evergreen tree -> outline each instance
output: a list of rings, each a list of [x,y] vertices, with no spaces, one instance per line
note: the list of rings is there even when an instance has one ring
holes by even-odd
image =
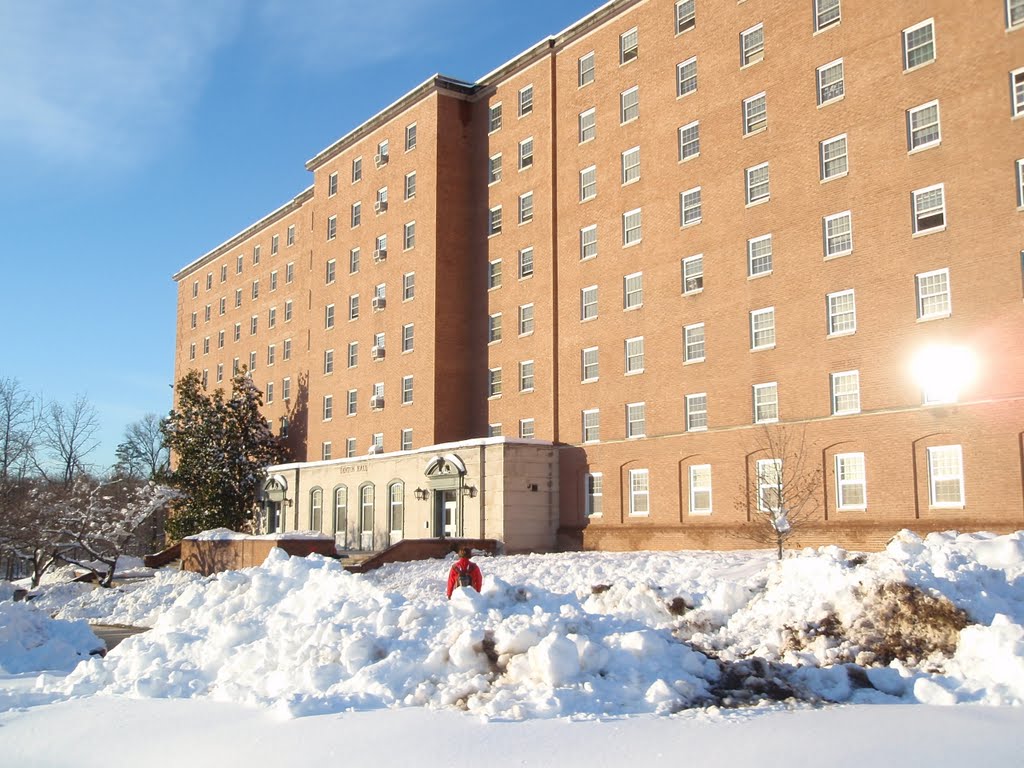
[[[233,377],[231,394],[228,398],[220,388],[208,394],[203,388],[200,373],[191,370],[176,384],[177,404],[163,424],[165,443],[175,457],[176,466],[171,474],[170,484],[183,494],[167,524],[167,534],[176,539],[216,527],[242,530],[254,517],[258,490],[265,476],[265,467],[286,460],[286,451],[261,413],[262,395],[244,369]]]

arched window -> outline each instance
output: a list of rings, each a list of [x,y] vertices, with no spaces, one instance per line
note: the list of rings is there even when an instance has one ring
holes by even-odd
[[[322,526],[323,496],[323,490],[318,487],[311,490],[310,497],[310,529],[316,531],[321,530]]]
[[[389,485],[389,520],[392,543],[401,538],[402,533],[404,526],[404,483],[400,481],[395,481]]]
[[[360,545],[363,550],[373,550],[374,502],[374,486],[368,483],[360,487],[360,530],[361,538]]]
[[[334,521],[334,531],[337,533],[345,533],[347,526],[348,500],[348,490],[346,486],[337,486],[334,491],[334,505],[333,509]]]

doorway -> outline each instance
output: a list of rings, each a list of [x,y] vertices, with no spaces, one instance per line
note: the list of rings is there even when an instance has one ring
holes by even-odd
[[[440,538],[458,538],[461,534],[461,528],[459,521],[458,491],[450,488],[449,490],[434,490],[435,508],[435,528]]]

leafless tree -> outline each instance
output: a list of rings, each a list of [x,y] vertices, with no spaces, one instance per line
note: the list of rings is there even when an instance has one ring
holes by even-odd
[[[6,492],[26,474],[35,445],[37,426],[34,416],[34,399],[24,391],[17,379],[3,378],[0,382],[0,495],[0,506],[6,497]]]
[[[149,413],[126,427],[124,438],[115,451],[117,459],[115,470],[120,476],[151,480],[159,480],[165,477],[169,470],[169,452],[164,440],[161,418],[155,414]]]
[[[736,535],[759,544],[776,547],[778,558],[782,559],[785,542],[816,518],[818,511],[818,497],[822,479],[821,473],[807,444],[804,429],[775,424],[763,426],[756,436],[754,448],[748,455],[747,477],[735,506],[747,519],[747,524],[738,529]]]
[[[40,445],[48,454],[59,480],[65,488],[70,487],[76,476],[87,469],[85,459],[100,445],[96,434],[100,428],[97,411],[84,395],[77,395],[69,407],[54,401],[44,407],[39,423]],[[46,476],[45,467],[37,462],[38,469]]]

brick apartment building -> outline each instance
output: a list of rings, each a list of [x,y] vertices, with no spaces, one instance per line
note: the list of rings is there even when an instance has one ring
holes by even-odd
[[[376,549],[402,537],[455,535],[503,537],[510,549],[730,547],[772,501],[770,485],[780,466],[764,445],[770,435],[800,435],[804,463],[821,477],[812,499],[815,520],[798,531],[798,543],[877,547],[898,529],[1024,529],[1024,0],[862,0],[746,0],[613,0],[474,83],[434,76],[309,160],[314,183],[294,199],[179,271],[176,377],[199,368],[211,387],[226,386],[234,369],[245,365],[264,392],[266,416],[286,432],[296,463],[274,468],[266,493],[267,527],[332,531],[342,546]]]

